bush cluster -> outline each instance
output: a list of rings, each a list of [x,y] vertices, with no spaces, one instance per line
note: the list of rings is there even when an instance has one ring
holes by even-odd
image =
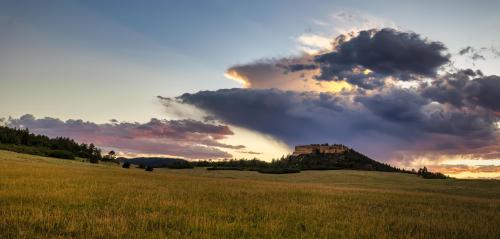
[[[300,169],[294,168],[264,168],[258,170],[259,173],[272,174],[283,174],[296,173],[300,173],[301,171]]]
[[[418,175],[425,179],[445,179],[449,178],[449,177],[439,172],[431,172],[425,167],[418,169],[417,175]]]

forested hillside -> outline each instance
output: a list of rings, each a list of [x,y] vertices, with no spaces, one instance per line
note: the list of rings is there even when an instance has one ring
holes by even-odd
[[[92,144],[78,143],[71,139],[62,137],[50,138],[46,136],[30,133],[28,129],[16,129],[0,126],[0,149],[36,155],[54,157],[68,159],[74,159],[75,157],[79,157],[89,159],[90,162],[98,162],[98,160],[102,159],[101,150]]]

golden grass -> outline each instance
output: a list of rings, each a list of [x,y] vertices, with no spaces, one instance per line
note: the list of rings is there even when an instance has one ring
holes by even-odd
[[[354,171],[307,171],[299,174],[279,175],[259,174],[255,172],[225,171],[207,171],[203,169],[172,170],[159,168],[150,173],[136,168],[123,169],[113,165],[94,165],[80,162],[26,155],[0,151],[0,238],[500,238],[500,182],[492,180],[424,180],[412,175],[389,173]]]

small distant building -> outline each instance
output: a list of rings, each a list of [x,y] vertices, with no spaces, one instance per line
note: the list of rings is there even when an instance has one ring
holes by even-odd
[[[349,148],[344,145],[340,144],[335,144],[331,145],[327,144],[312,144],[308,145],[303,145],[295,146],[295,149],[292,155],[295,156],[306,154],[319,153],[331,154],[335,154],[342,153],[348,150]]]

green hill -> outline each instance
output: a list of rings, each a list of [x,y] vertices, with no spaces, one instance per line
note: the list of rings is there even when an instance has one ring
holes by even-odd
[[[149,172],[135,168],[125,169],[110,163],[94,164],[0,151],[0,238],[483,238],[500,238],[500,181],[490,180],[426,180],[410,174],[349,170],[315,171],[304,171],[298,174],[262,174],[252,171],[211,171],[200,168],[180,170],[162,168]]]
[[[404,172],[404,171],[387,164],[381,163],[370,158],[352,149],[349,149],[341,153],[314,153],[295,156],[291,155],[277,162],[280,166],[297,168],[303,170],[329,170],[342,169],[365,170],[392,172]]]

